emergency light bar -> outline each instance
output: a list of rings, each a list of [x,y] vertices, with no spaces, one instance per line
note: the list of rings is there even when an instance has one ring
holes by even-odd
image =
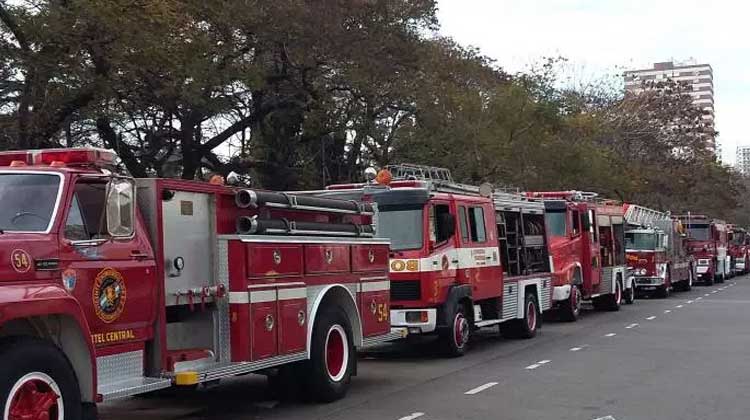
[[[116,154],[111,150],[96,148],[60,148],[56,149],[44,149],[21,151],[14,151],[0,152],[0,166],[46,165],[61,164],[75,166],[112,167],[115,163]]]

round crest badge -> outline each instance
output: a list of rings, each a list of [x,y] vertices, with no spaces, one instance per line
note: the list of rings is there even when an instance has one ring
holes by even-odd
[[[110,268],[104,268],[97,276],[93,285],[92,294],[94,308],[97,316],[106,323],[111,323],[118,319],[123,312],[127,296],[125,283],[121,273],[114,269]]]
[[[22,249],[15,249],[10,253],[11,260],[11,264],[14,270],[19,273],[25,273],[29,271],[31,267],[32,259],[28,252]]]

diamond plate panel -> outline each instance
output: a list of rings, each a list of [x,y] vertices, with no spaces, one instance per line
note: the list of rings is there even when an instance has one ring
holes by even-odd
[[[215,348],[217,352],[219,362],[227,363],[231,361],[230,346],[230,335],[229,304],[228,299],[219,299],[216,304],[217,310],[215,313],[214,325],[217,325],[215,340],[216,344]],[[229,275],[228,240],[220,239],[217,244],[216,261],[215,265],[217,272],[216,281],[218,285],[223,285],[225,290],[229,291]]]
[[[143,350],[135,351],[107,356],[97,357],[97,380],[100,387],[105,387],[106,385],[125,380],[129,378],[138,378],[143,377]]]
[[[518,287],[517,283],[513,283],[504,285],[503,306],[503,310],[502,319],[511,319],[517,317],[518,305]]]

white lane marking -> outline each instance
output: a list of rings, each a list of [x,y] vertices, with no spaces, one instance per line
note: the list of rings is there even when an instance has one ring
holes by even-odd
[[[702,297],[698,297],[694,300],[699,301],[697,300],[701,300],[704,298]],[[707,294],[706,296],[708,296]]]
[[[490,382],[472,389],[466,392],[465,391],[465,395],[473,395],[483,391],[494,386],[498,384],[497,382]]]
[[[657,317],[655,316],[650,316],[645,319],[649,320],[653,320]]]
[[[582,347],[572,347],[574,348],[570,348],[569,351],[574,352],[576,352],[582,350]]]
[[[636,323],[633,323],[625,327],[627,329],[631,329],[638,326],[640,324]]]
[[[542,365],[536,364],[531,364],[533,365],[526,366],[525,369],[530,370],[531,370],[535,369]]]
[[[676,305],[675,308],[683,308],[683,305]]]
[[[709,293],[704,294],[705,297],[708,297],[709,295]]]
[[[711,290],[711,294],[713,294],[717,293],[717,290],[713,290],[712,292]]]
[[[616,335],[616,333],[607,333],[609,334],[605,334],[604,337],[612,337]]]
[[[671,310],[667,310],[669,309],[665,310],[664,309],[664,313],[671,313]]]
[[[412,420],[416,419],[425,415],[425,413],[420,412],[416,412],[404,417],[402,417],[398,420]]]
[[[695,301],[691,300],[686,301],[687,304],[691,304]]]
[[[609,415],[608,416],[602,417],[600,417],[592,420],[616,420],[613,416]]]
[[[543,365],[551,362],[551,360],[541,360],[543,361],[539,361],[538,364]]]

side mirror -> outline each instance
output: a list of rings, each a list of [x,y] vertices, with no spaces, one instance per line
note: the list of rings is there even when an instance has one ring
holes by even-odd
[[[437,241],[440,242],[450,239],[455,233],[455,218],[452,214],[448,213],[440,213],[438,221],[438,231],[444,234],[446,237],[437,238]]]
[[[114,238],[125,238],[133,236],[135,227],[135,198],[136,190],[133,180],[125,178],[111,178],[107,186],[106,203],[106,214],[107,230],[110,236]]]
[[[584,216],[582,219],[582,225],[583,231],[587,231],[590,230],[591,226],[592,226],[591,221],[588,216]]]

